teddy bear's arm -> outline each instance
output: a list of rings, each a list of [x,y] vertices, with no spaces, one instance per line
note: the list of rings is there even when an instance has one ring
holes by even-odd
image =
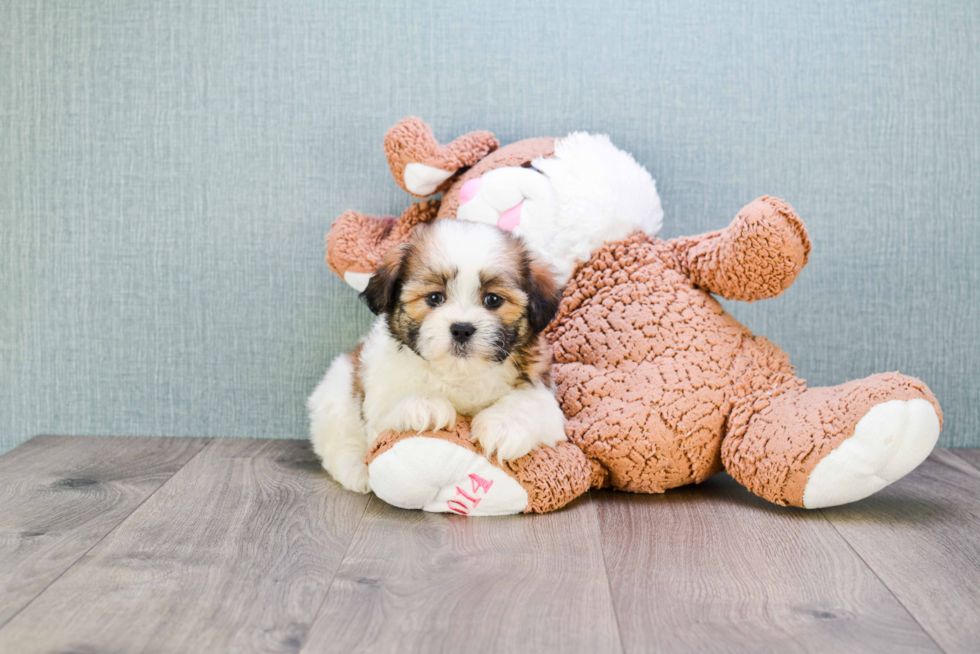
[[[402,118],[385,136],[384,147],[392,175],[400,187],[419,198],[447,189],[457,171],[474,165],[500,145],[492,133],[484,131],[471,132],[457,138],[445,146],[439,144],[428,125],[417,117]]]
[[[384,255],[391,249],[406,241],[417,224],[434,220],[441,201],[429,199],[414,203],[397,219],[391,216],[379,217],[370,216],[356,211],[347,211],[333,223],[327,237],[327,251],[326,260],[331,269],[357,290],[361,291],[366,287],[367,281],[377,268]]]
[[[765,196],[745,206],[726,229],[695,236],[673,239],[664,243],[672,255],[667,257],[672,266],[686,275],[699,287],[725,298],[749,302],[778,296],[791,285],[808,260],[811,245],[804,224],[788,204],[778,199]]]

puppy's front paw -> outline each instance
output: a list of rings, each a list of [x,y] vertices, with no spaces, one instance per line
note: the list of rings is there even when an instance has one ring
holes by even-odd
[[[510,460],[522,457],[541,445],[553,447],[558,443],[567,440],[564,430],[564,417],[553,396],[543,388],[513,392],[479,413],[473,419],[471,425],[472,438],[480,443],[488,457],[495,452],[499,460]]]
[[[447,399],[418,394],[403,398],[394,408],[386,421],[397,431],[432,431],[451,428],[456,420],[456,410]]]
[[[480,443],[487,457],[491,456],[495,451],[499,460],[510,460],[519,458],[527,454],[538,445],[537,438],[518,420],[514,420],[513,417],[491,407],[477,414],[473,419],[471,425],[472,438]]]

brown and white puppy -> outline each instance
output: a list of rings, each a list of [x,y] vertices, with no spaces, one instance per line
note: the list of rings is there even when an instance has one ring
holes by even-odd
[[[565,439],[563,415],[555,399],[550,377],[551,350],[540,334],[557,312],[561,292],[549,268],[532,257],[521,239],[497,228],[483,224],[446,220],[418,227],[409,241],[387,255],[361,295],[378,317],[369,335],[349,354],[338,356],[308,401],[312,444],[325,469],[346,488],[364,493],[370,489],[364,458],[371,444],[384,430],[423,431],[452,427],[458,414],[472,417],[472,433],[486,451],[502,460],[519,458],[542,444],[552,446]]]

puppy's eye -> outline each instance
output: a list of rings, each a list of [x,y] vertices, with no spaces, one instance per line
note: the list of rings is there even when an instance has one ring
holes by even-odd
[[[486,307],[490,309],[495,309],[500,307],[503,303],[503,299],[499,296],[493,293],[488,293],[483,297],[483,301]]]
[[[445,294],[441,292],[435,292],[428,294],[425,298],[426,303],[430,307],[437,307],[445,302]]]

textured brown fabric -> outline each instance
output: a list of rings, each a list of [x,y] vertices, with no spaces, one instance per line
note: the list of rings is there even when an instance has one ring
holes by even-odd
[[[810,474],[815,466],[845,439],[853,434],[856,425],[874,405],[891,400],[927,399],[935,408],[942,424],[942,414],[938,402],[922,381],[896,373],[879,374],[833,387],[805,389],[800,386],[791,386],[781,393],[759,394],[745,401],[751,407],[723,441],[722,456],[726,470],[738,481],[754,493],[777,504],[802,507],[803,493]]]
[[[810,244],[800,221],[785,204],[765,197],[743,209],[728,228],[704,236],[664,242],[641,234],[601,247],[573,276],[549,335],[554,345],[557,393],[568,420],[568,437],[608,470],[613,488],[650,493],[706,479],[721,469],[720,449],[728,424],[728,416],[740,395],[782,383],[797,384],[787,357],[778,347],[752,334],[725,311],[697,282],[743,296],[788,287],[805,263]],[[783,275],[778,285],[766,287],[762,282],[772,270]],[[750,271],[743,268],[751,251]]]
[[[525,513],[544,513],[559,509],[587,491],[594,485],[600,485],[603,472],[585,457],[583,451],[571,443],[561,443],[552,448],[542,447],[521,458],[501,464],[495,459],[490,459],[521,484],[528,494],[529,500]]]
[[[726,298],[750,302],[778,296],[791,285],[809,258],[811,244],[803,223],[788,204],[778,199],[765,196],[744,207],[728,228],[707,234],[676,239],[671,242],[677,255],[675,266],[700,288]]]
[[[557,316],[545,333],[554,348],[557,396],[568,420],[565,431],[589,462],[589,485],[650,494],[706,479],[725,467],[749,490],[776,503],[800,506],[807,478],[817,463],[845,439],[873,405],[890,400],[921,397],[940,407],[924,382],[892,372],[834,387],[808,390],[779,346],[753,334],[723,310],[711,293],[748,302],[777,296],[791,285],[809,259],[811,244],[802,221],[785,201],[765,196],[744,207],[727,228],[710,233],[664,241],[638,234],[602,246],[572,274]],[[581,493],[581,461],[541,450],[504,468],[528,490],[541,489],[543,499],[536,506],[551,507],[563,504],[568,493]],[[536,157],[553,155],[553,138],[525,140],[499,149],[453,179],[434,218],[456,218],[459,190],[465,182],[501,166],[526,165]],[[345,242],[360,242],[365,261],[378,261],[393,240],[382,236],[369,219],[349,231]],[[564,475],[575,477],[565,482],[552,479]],[[370,263],[357,270],[373,271]]]
[[[389,217],[377,218],[354,211],[347,211],[336,220],[327,235],[326,260],[331,269],[342,278],[345,272],[374,273],[385,253],[407,240],[418,223],[434,221],[440,204],[439,200],[430,200],[413,203],[399,218]]]
[[[601,486],[605,476],[598,466],[588,460],[579,448],[569,443],[560,443],[554,448],[540,448],[519,459],[502,463],[492,456],[490,461],[520,483],[527,493],[529,501],[524,513],[541,513],[553,511],[562,507],[594,486]],[[378,457],[402,440],[421,436],[445,440],[483,456],[483,451],[479,444],[470,440],[470,419],[460,417],[452,430],[442,430],[434,432],[410,433],[383,432],[371,447],[365,460],[368,465]]]
[[[418,118],[409,117],[400,121],[387,132],[384,142],[384,148],[392,175],[400,187],[411,193],[404,185],[404,167],[410,163],[418,163],[454,173],[461,168],[472,166],[498,147],[499,143],[492,133],[484,131],[472,132],[459,137],[446,146],[442,146],[436,141],[430,127]],[[451,177],[436,189],[440,193],[455,181]]]
[[[389,430],[382,432],[369,449],[364,462],[369,465],[379,456],[389,450],[396,444],[404,439],[421,436],[446,440],[464,448],[482,455],[482,448],[477,444],[469,440],[469,422],[467,418],[459,417],[452,430],[441,430],[429,432],[396,432]]]

